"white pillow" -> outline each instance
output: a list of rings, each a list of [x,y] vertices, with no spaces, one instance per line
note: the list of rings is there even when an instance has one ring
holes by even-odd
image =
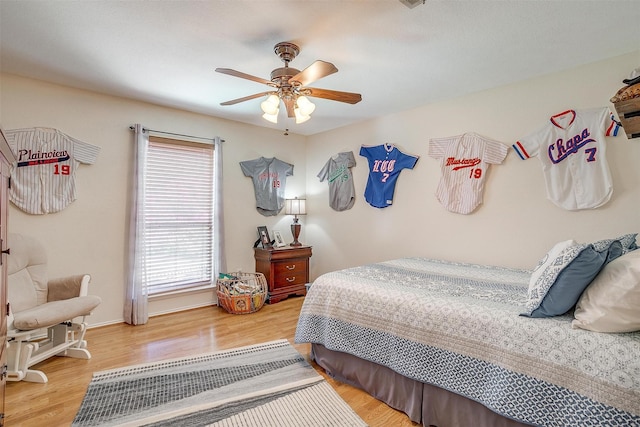
[[[572,327],[585,329],[598,332],[630,332],[640,330],[640,250],[634,250],[612,261],[605,266],[587,288],[577,303]]]
[[[527,300],[525,304],[526,308],[526,313],[531,314],[542,302],[549,289],[553,283],[553,280],[547,280],[550,270],[558,270],[561,268],[554,265],[558,263],[558,257],[568,248],[577,245],[577,242],[573,240],[568,240],[557,243],[553,246],[538,263],[532,272],[529,283]]]
[[[534,269],[531,276],[529,286],[530,289],[536,286],[536,283],[545,272],[548,267],[553,263],[554,263],[558,256],[566,249],[577,244],[576,240],[568,240],[557,243],[553,246],[538,263]]]

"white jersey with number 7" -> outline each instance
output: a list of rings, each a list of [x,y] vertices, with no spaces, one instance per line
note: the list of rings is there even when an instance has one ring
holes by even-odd
[[[541,160],[546,184],[547,197],[558,206],[567,210],[575,210],[597,208],[610,200],[613,190],[611,175],[605,156],[606,146],[605,136],[616,136],[620,127],[607,107],[587,110],[568,110],[551,117],[549,122],[531,134],[513,144],[513,148],[523,160],[536,156]]]

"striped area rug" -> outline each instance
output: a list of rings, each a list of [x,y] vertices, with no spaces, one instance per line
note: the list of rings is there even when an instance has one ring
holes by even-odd
[[[95,373],[72,426],[218,426],[222,427],[249,426],[262,427],[367,426],[364,422],[285,339],[203,355]]]

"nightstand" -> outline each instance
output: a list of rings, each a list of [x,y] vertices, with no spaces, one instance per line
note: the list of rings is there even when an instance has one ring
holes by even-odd
[[[268,284],[269,290],[268,304],[276,303],[293,295],[300,296],[306,295],[306,285],[309,281],[309,259],[312,254],[312,246],[285,246],[287,247],[265,249],[261,248],[254,248],[256,271],[264,274]]]

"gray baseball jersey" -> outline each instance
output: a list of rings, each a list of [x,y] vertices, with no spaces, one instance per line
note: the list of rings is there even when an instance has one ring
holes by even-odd
[[[330,207],[337,211],[343,211],[352,208],[355,202],[355,190],[352,173],[350,168],[356,165],[355,158],[353,152],[341,152],[331,157],[324,166],[317,176],[322,183],[326,178],[329,186],[329,201]]]
[[[548,122],[538,130],[513,144],[513,148],[524,161],[537,155],[542,164],[548,198],[558,206],[567,210],[575,210],[596,208],[608,202],[613,192],[612,179],[605,155],[606,149],[606,136],[617,136],[619,127],[610,110],[606,107],[586,110],[568,110],[552,116]]]
[[[490,164],[501,164],[507,154],[508,147],[500,142],[489,139],[474,133],[466,133],[458,136],[439,138],[431,138],[429,144],[429,156],[439,161],[441,170],[441,177],[436,192],[437,198],[444,207],[451,212],[463,214],[468,214],[472,212],[481,204],[483,199],[484,183]]]
[[[257,159],[239,162],[245,176],[252,178],[253,182],[256,201],[256,208],[258,212],[265,216],[274,216],[278,214],[284,205],[286,177],[293,175],[293,165],[280,160],[274,157],[270,158],[261,157]]]
[[[12,183],[10,190],[10,200],[20,209],[31,214],[44,214],[57,212],[63,209],[76,199],[75,173],[80,163],[92,164],[96,161],[100,148],[78,140],[67,135],[58,130],[49,128],[26,128],[6,131],[6,135],[10,146],[16,156],[17,161],[13,166],[11,175]]]

